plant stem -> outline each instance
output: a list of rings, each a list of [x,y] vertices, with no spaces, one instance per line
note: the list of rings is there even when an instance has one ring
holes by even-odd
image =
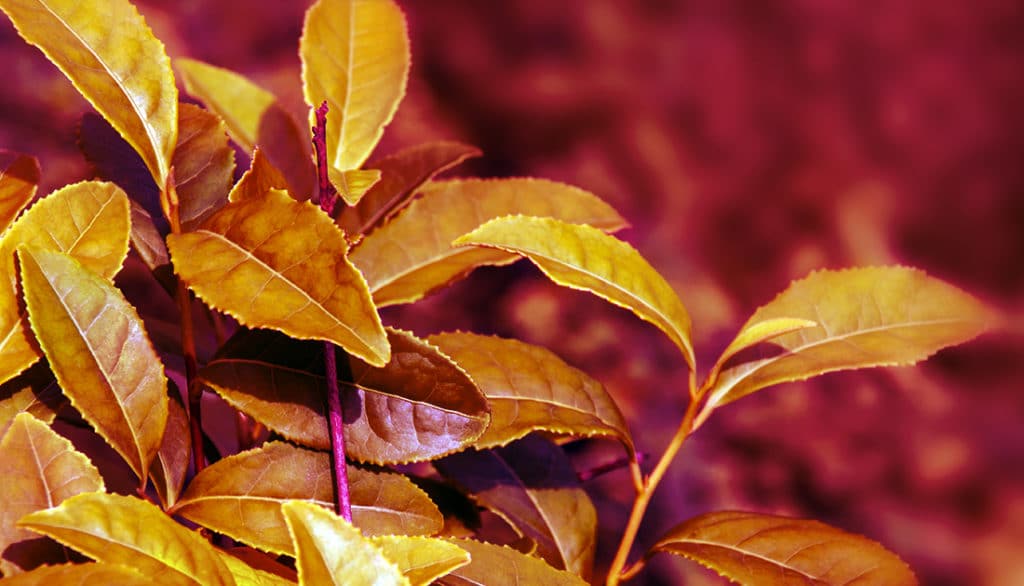
[[[347,521],[351,522],[351,508],[345,451],[343,408],[341,400],[341,393],[338,383],[338,370],[334,344],[330,342],[324,342],[325,358],[325,368],[327,380],[327,413],[331,443],[331,451],[332,471],[335,482],[335,512]],[[342,375],[346,381],[352,380],[347,354],[343,359]]]
[[[634,502],[632,510],[617,551],[610,567],[606,582],[607,586],[616,586],[621,580],[634,575],[641,569],[636,566],[630,568],[629,572],[624,575],[623,570],[626,564],[645,512],[656,489],[674,458],[693,429],[693,422],[699,410],[700,402],[691,399],[680,425]],[[690,381],[691,398],[695,392],[695,376],[691,372]]]

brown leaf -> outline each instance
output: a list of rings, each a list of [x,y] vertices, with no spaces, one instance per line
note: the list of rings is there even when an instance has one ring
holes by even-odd
[[[40,178],[40,170],[38,160],[31,156],[0,149],[0,234],[4,231],[13,223],[15,219],[34,197]]]
[[[228,145],[225,124],[218,116],[191,104],[180,104],[179,109],[179,126],[177,146],[173,158],[177,194],[180,202],[179,217],[184,230],[194,229],[207,217],[227,203],[227,195],[232,183],[235,165],[233,149]]]
[[[45,362],[40,362],[0,386],[0,438],[4,435],[16,416],[23,412],[31,413],[34,417],[48,424],[54,420],[57,410],[67,402]]]
[[[159,497],[165,508],[172,506],[177,500],[183,488],[191,454],[191,440],[188,417],[180,398],[180,393],[172,381],[169,388],[168,415],[166,429],[156,458],[151,464],[149,473]]]

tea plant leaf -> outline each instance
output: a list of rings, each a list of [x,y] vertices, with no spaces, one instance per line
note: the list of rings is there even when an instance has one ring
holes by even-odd
[[[20,213],[31,201],[35,194],[40,178],[40,170],[38,160],[30,156],[5,150],[0,150],[0,233],[6,230]]]
[[[165,185],[176,140],[178,95],[170,65],[163,45],[153,34],[135,7],[127,0],[109,0],[104,2],[72,0],[1,0],[0,6],[26,41],[38,47],[71,81],[76,88],[140,154],[158,185]]]
[[[56,433],[45,423],[26,413],[19,413],[0,442],[0,476],[4,479],[3,500],[0,506],[0,569],[6,577],[45,563],[66,560],[64,552],[57,544],[15,525],[20,518],[30,513],[52,507],[77,494],[104,490],[104,482],[95,466],[66,439]]]
[[[329,109],[326,128],[329,164],[340,171],[356,169],[365,161],[382,136],[384,127],[390,122],[405,92],[410,61],[409,46],[404,15],[392,0],[319,0],[307,10],[300,47],[304,93],[307,104],[316,108],[326,99]]]
[[[131,201],[130,213],[131,223],[130,242],[143,261],[150,270],[154,271],[161,267],[169,266],[170,260],[164,239],[160,233],[151,215],[140,205],[136,201]]]
[[[441,539],[416,536],[404,536],[384,535],[370,538],[370,541],[381,549],[385,557],[397,566],[413,586],[428,586],[441,577],[470,562],[470,556],[467,552],[449,541]]]
[[[380,171],[381,178],[356,205],[344,208],[338,217],[338,223],[350,236],[365,234],[404,208],[418,188],[437,174],[457,165],[468,158],[480,156],[481,151],[475,147],[452,141],[441,141],[422,144],[407,148],[371,164],[372,168]]]
[[[435,347],[405,332],[387,328],[393,357],[384,368],[376,368],[355,360],[351,361],[356,387],[339,380],[345,391],[343,401],[347,455],[350,459],[381,464],[391,464],[432,459],[468,446],[485,430],[489,420],[486,399],[463,371]],[[317,449],[328,449],[330,445],[324,407],[326,384],[321,370],[315,371],[311,365],[323,362],[321,350],[313,344],[289,342],[281,336],[257,335],[258,350],[254,353],[235,352],[214,360],[200,372],[201,379],[229,403],[288,439]],[[298,364],[288,364],[286,355],[303,357]],[[273,354],[261,351],[263,347],[275,349]]]
[[[194,232],[169,236],[167,241],[176,273],[209,305],[231,315],[245,325],[275,329],[297,338],[328,340],[371,363],[384,365],[390,354],[385,333],[362,276],[346,258],[347,245],[342,234],[330,218],[309,202],[297,202],[273,189],[262,197],[230,203],[208,219]]]
[[[687,311],[669,283],[631,246],[591,226],[572,224],[550,218],[514,216],[495,219],[457,239],[454,244],[492,247],[522,255],[530,259],[550,278],[559,285],[590,292],[614,304],[627,309],[662,330],[680,349],[690,369],[694,369],[695,362],[690,334],[691,324]]]
[[[293,549],[280,510],[281,503],[291,499],[308,500],[325,507],[333,507],[333,486],[328,453],[301,449],[282,442],[271,442],[261,447],[226,458],[206,468],[194,478],[171,512],[270,553],[292,555]],[[354,523],[368,534],[434,534],[442,528],[443,518],[429,497],[406,477],[398,474],[372,472],[349,466],[348,470]]]
[[[53,421],[58,410],[66,401],[45,362],[41,362],[0,386],[0,438],[4,435],[16,416],[23,412],[32,414],[35,418],[48,424]]]
[[[300,584],[311,585],[357,586],[362,584],[408,586],[410,582],[393,563],[386,558],[380,548],[362,536],[359,530],[334,513],[309,502],[293,500],[282,503],[281,508],[294,544],[296,563]]]
[[[381,171],[374,169],[355,169],[347,171],[339,171],[333,167],[328,170],[331,183],[348,206],[356,205],[371,187],[381,179]]]
[[[125,460],[139,478],[144,480],[150,465],[160,446],[168,415],[167,384],[163,374],[163,367],[146,334],[141,320],[133,307],[112,284],[82,266],[77,260],[62,253],[19,247],[23,288],[31,326],[58,382],[73,405],[95,429]]]
[[[57,507],[33,513],[23,518],[18,525],[49,536],[97,561],[128,566],[151,578],[159,576],[160,584],[203,585],[234,585],[233,577],[211,544],[198,534],[177,523],[153,504],[138,498],[94,492],[71,497]]]
[[[947,346],[964,342],[982,333],[992,319],[991,313],[978,301],[960,290],[918,270],[901,267],[872,267],[834,271],[820,271],[794,283],[774,300],[756,311],[745,326],[780,317],[807,319],[818,323],[819,327],[803,329],[774,338],[772,342],[784,350],[779,355],[738,365],[725,370],[708,390],[708,408],[726,404],[765,387],[837,370],[876,366],[912,364]]]
[[[85,586],[95,584],[115,584],[119,586],[150,586],[153,582],[152,577],[147,577],[129,568],[113,564],[99,563],[86,563],[82,564],[66,564],[40,567],[29,572],[4,578],[4,586],[52,586],[56,584],[63,586]]]
[[[287,189],[287,182],[279,170],[271,164],[263,150],[258,147],[254,150],[250,166],[231,190],[228,195],[228,200],[232,202],[261,197],[272,189],[282,190]]]
[[[619,439],[632,454],[634,447],[625,419],[612,398],[600,383],[581,371],[567,364],[547,349],[514,340],[463,332],[450,332],[430,336],[426,340],[437,346],[467,372],[487,398],[491,411],[491,422],[483,435],[472,444],[480,449],[505,445],[534,431],[543,431],[580,436],[604,435]]]
[[[456,569],[437,581],[443,586],[520,586],[524,584],[535,584],[547,586],[585,586],[586,582],[579,576],[563,570],[555,569],[540,559],[517,551],[509,547],[476,541],[471,539],[449,539],[453,543],[470,553],[471,559],[470,564]]]
[[[817,322],[805,319],[781,317],[783,318],[772,318],[754,323],[747,323],[722,353],[708,375],[708,384],[714,383],[721,369],[728,361],[741,351],[785,334],[804,329],[818,326]]]
[[[180,219],[184,230],[193,229],[204,219],[227,203],[227,194],[232,184],[235,165],[233,149],[228,145],[225,124],[219,117],[191,104],[180,104],[179,109],[179,135],[173,159],[175,171],[176,188],[180,203]]]
[[[470,450],[449,456],[433,463],[436,469],[468,492],[474,501],[504,518],[522,535],[537,544],[537,554],[554,567],[568,570],[587,579],[592,569],[596,544],[597,515],[593,505],[577,479],[571,463],[559,446],[539,436],[529,436],[508,446],[486,451]]]
[[[7,381],[37,361],[41,353],[28,333],[28,327],[18,301],[14,255],[18,245],[29,245],[70,254],[92,270],[109,279],[117,273],[128,251],[129,217],[128,198],[121,189],[110,183],[88,181],[66,186],[39,200],[17,219],[0,241],[0,382]]]
[[[648,553],[669,552],[691,559],[738,583],[762,583],[804,585],[845,585],[855,583],[917,585],[917,579],[907,565],[896,555],[872,540],[834,528],[819,522],[746,512],[715,512],[696,517],[673,528]]]
[[[413,302],[433,291],[463,277],[478,266],[507,264],[516,261],[518,256],[493,249],[469,247],[456,248],[451,245],[453,240],[494,218],[511,214],[525,214],[554,217],[571,223],[586,223],[611,232],[627,224],[612,208],[592,194],[568,185],[537,179],[503,179],[499,180],[458,180],[430,183],[419,192],[421,196],[385,225],[369,234],[351,253],[351,260],[364,274],[378,306]]]
[[[242,560],[231,555],[223,551],[218,550],[218,555],[233,576],[236,586],[288,586],[296,584],[295,580],[290,580],[272,573],[250,566]]]
[[[149,474],[158,495],[165,508],[172,506],[177,500],[183,487],[191,453],[191,439],[187,414],[179,398],[180,394],[172,383],[168,405],[169,409],[166,427],[157,457],[150,466]]]

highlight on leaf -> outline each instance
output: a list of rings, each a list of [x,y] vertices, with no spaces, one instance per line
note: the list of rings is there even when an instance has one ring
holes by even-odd
[[[511,214],[527,214],[553,217],[571,223],[588,224],[607,231],[615,231],[628,225],[614,209],[591,193],[565,184],[539,179],[515,178],[495,180],[455,180],[434,182],[426,185],[418,192],[419,197],[386,224],[368,235],[351,252],[351,260],[365,275],[375,302],[380,307],[401,303],[411,303],[442,287],[463,277],[479,266],[508,264],[518,259],[516,255],[494,249],[452,246],[452,241],[491,219]]]
[[[369,538],[371,542],[380,548],[385,557],[397,566],[413,586],[428,586],[441,577],[470,562],[470,555],[457,545],[442,539],[417,536],[383,535]]]
[[[4,231],[13,223],[15,219],[30,202],[34,196],[40,179],[40,167],[37,159],[31,156],[0,149],[0,234]]]
[[[440,578],[439,584],[446,586],[519,586],[525,584],[535,584],[549,586],[584,586],[588,583],[578,575],[562,570],[556,569],[539,558],[519,552],[507,546],[497,545],[469,539],[451,539],[450,541],[468,552],[472,558],[470,564],[453,570],[448,576]]]
[[[163,45],[153,34],[135,7],[127,0],[110,0],[101,3],[76,0],[1,0],[0,6],[26,41],[40,49],[71,81],[75,87],[139,153],[159,187],[166,184],[177,136],[177,116],[178,94],[170,64]]]
[[[591,226],[571,224],[554,218],[510,216],[495,219],[456,239],[453,244],[457,246],[470,245],[492,247],[527,257],[557,284],[590,292],[631,312],[662,330],[679,348],[692,371],[696,366],[690,334],[691,322],[686,309],[669,283],[631,246]]]
[[[754,513],[725,511],[705,514],[677,525],[655,544],[648,555],[658,552],[670,552],[697,562],[738,583],[761,583],[767,580],[781,584],[845,585],[855,583],[914,585],[918,582],[912,571],[898,556],[872,540],[814,521]]]

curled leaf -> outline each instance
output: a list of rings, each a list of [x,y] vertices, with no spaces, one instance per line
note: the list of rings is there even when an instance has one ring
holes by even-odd
[[[40,49],[72,82],[78,90],[140,154],[158,185],[165,186],[176,141],[178,96],[170,63],[162,43],[156,38],[134,6],[127,0],[111,0],[104,2],[83,2],[76,0],[3,0],[0,4],[23,38]]]
[[[386,558],[396,565],[413,586],[428,586],[452,571],[469,563],[470,557],[466,551],[451,542],[442,539],[417,536],[384,535],[370,538],[370,541],[379,547]]]
[[[780,318],[772,318],[745,325],[725,349],[708,375],[707,387],[715,382],[721,369],[730,359],[743,350],[785,334],[800,330],[817,326],[817,322],[807,319],[782,317]]]
[[[202,525],[268,552],[292,555],[292,545],[279,508],[283,502],[294,499],[311,501],[323,507],[333,507],[333,486],[328,453],[310,451],[279,442],[272,442],[261,447],[226,458],[206,468],[194,478],[172,511]],[[350,466],[348,470],[354,523],[369,534],[431,534],[440,530],[443,522],[440,512],[427,496],[406,477],[398,474],[371,472]]]
[[[374,169],[355,169],[347,171],[339,171],[333,168],[328,169],[330,181],[348,206],[356,205],[371,187],[381,179],[381,171]]]
[[[557,284],[590,292],[614,304],[627,309],[662,330],[682,352],[689,367],[693,371],[695,362],[690,334],[691,324],[687,311],[669,283],[631,246],[591,226],[570,224],[556,219],[521,216],[497,218],[458,238],[453,244],[485,246],[526,256]]]
[[[534,584],[548,586],[585,586],[586,582],[580,577],[567,571],[555,569],[540,559],[520,552],[508,547],[467,539],[451,539],[450,541],[468,552],[472,558],[470,564],[456,569],[438,581],[442,586],[520,586],[524,584]]]
[[[627,225],[615,210],[592,194],[572,186],[544,180],[518,178],[497,180],[458,180],[429,183],[420,192],[420,197],[385,225],[369,234],[351,253],[351,260],[364,274],[378,306],[412,302],[464,276],[478,266],[509,264],[519,257],[506,252],[492,249],[452,246],[453,240],[494,218],[516,213],[555,217],[568,222],[589,224],[611,232]]]
[[[196,585],[235,585],[232,576],[212,545],[198,534],[177,523],[157,507],[139,498],[93,492],[70,497],[57,507],[33,513],[23,518],[18,525],[51,537],[98,561],[130,567],[149,577],[158,577],[162,584]]]
[[[279,170],[270,163],[264,151],[258,147],[254,151],[250,167],[242,176],[228,194],[228,200],[232,202],[246,199],[262,197],[272,189],[282,190],[287,188],[287,182]]]
[[[169,393],[167,426],[157,456],[150,468],[149,474],[159,497],[165,508],[172,506],[176,501],[183,487],[191,455],[191,439],[187,414],[181,402],[180,393],[172,383]]]
[[[753,513],[726,511],[705,514],[680,524],[668,532],[649,552],[669,552],[691,559],[738,583],[807,584],[818,586],[838,586],[856,583],[915,585],[917,579],[906,564],[896,555],[872,540],[831,527],[820,522]]]
[[[13,223],[15,219],[34,197],[40,178],[40,170],[38,160],[31,156],[0,149],[0,234],[4,231]]]

